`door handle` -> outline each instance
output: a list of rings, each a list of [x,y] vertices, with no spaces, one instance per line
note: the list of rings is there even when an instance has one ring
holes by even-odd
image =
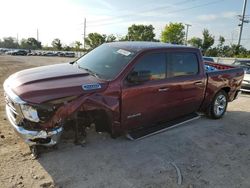
[[[160,92],[164,92],[169,90],[169,88],[161,88],[157,90]]]
[[[199,86],[201,86],[205,84],[201,81],[197,81],[199,82],[195,82],[194,85]]]

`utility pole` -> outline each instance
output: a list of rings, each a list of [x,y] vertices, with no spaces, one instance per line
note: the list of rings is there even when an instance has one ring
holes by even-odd
[[[17,32],[17,43],[19,43],[19,37]]]
[[[37,27],[37,41],[39,41],[39,32]]]
[[[85,43],[86,35],[86,18],[84,18],[84,35],[83,33],[84,37],[84,50],[86,47]]]
[[[237,26],[240,26],[240,31],[239,35],[238,46],[240,46],[242,34],[243,28],[244,23],[249,23],[249,20],[244,19],[246,18],[245,15],[246,8],[247,2],[247,0],[244,0],[243,8],[242,13],[242,15],[239,15],[239,19],[241,23]]]
[[[185,45],[187,45],[188,35],[189,27],[193,26],[189,24],[185,24],[186,26],[186,36]]]

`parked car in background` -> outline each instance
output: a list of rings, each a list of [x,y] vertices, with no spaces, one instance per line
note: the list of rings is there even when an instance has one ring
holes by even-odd
[[[16,50],[12,51],[10,55],[18,55],[25,56],[29,53],[25,50],[23,50],[19,49],[21,50]]]
[[[10,50],[5,48],[0,48],[0,52],[3,53],[5,53]]]
[[[203,56],[203,59],[204,61],[215,62],[213,58],[211,57]]]
[[[64,57],[65,55],[65,53],[63,52],[56,52],[55,55],[60,57]]]
[[[67,57],[75,57],[75,53],[73,52],[65,52],[64,56]]]
[[[6,56],[7,55],[11,55],[14,50],[10,49],[6,50],[8,51],[5,51]]]
[[[40,51],[36,52],[37,54],[37,56],[42,56],[44,54]]]
[[[37,52],[33,51],[35,52],[31,52],[26,55],[30,56],[37,56]]]
[[[45,51],[44,56],[56,56],[56,54],[52,52],[46,52]]]
[[[246,92],[250,92],[250,60],[236,60],[233,64],[234,66],[243,68],[245,73],[241,88],[242,91]]]

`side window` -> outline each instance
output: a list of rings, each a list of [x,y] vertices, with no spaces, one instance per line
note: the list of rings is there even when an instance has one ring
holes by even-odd
[[[176,52],[174,53],[169,53],[168,52],[167,57],[168,77],[174,77],[183,76],[194,75],[198,74],[199,70],[199,65],[198,60],[196,54],[187,52]]]
[[[166,77],[166,58],[165,53],[152,53],[154,54],[150,54],[146,55],[139,60],[136,64],[133,70],[132,74],[143,75],[141,74],[145,73],[149,74],[149,80],[156,80],[165,79]]]

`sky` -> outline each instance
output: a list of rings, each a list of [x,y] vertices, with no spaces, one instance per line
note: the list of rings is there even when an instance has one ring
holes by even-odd
[[[0,38],[11,36],[19,39],[31,37],[37,38],[37,29],[39,34],[39,39],[43,45],[51,46],[52,39],[59,38],[64,45],[72,45],[74,41],[83,41],[84,25],[84,17],[87,21],[86,33],[97,32],[103,34],[113,34],[119,37],[126,35],[128,27],[134,24],[151,24],[155,27],[156,38],[160,38],[161,31],[164,29],[165,25],[171,22],[180,22],[193,25],[189,29],[189,33],[188,38],[195,37],[201,37],[203,28],[207,28],[214,37],[217,43],[220,35],[225,37],[227,44],[237,44],[239,33],[239,21],[237,15],[242,14],[243,0],[136,0],[128,0],[124,1],[116,0],[0,0]],[[244,27],[241,44],[250,50],[250,24],[244,24]],[[250,2],[247,3],[246,15],[250,15]]]

